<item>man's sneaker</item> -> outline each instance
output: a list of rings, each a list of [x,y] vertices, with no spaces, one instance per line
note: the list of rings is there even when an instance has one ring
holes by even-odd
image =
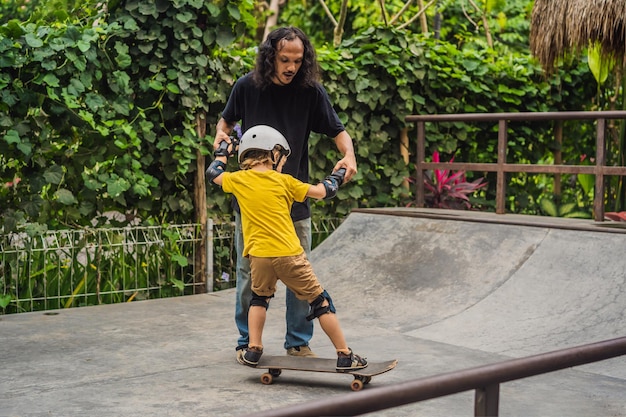
[[[236,358],[237,362],[241,364],[245,364],[243,360],[243,356],[248,346],[246,345],[242,345],[244,346],[238,346],[236,349]]]
[[[254,348],[247,348],[244,353],[242,357],[243,364],[248,366],[255,367],[256,367],[263,353],[263,351],[253,347]]]
[[[317,355],[313,352],[312,351],[309,346],[302,346],[298,347],[294,347],[287,349],[287,355],[301,357],[317,357]]]
[[[338,372],[344,372],[354,370],[362,369],[367,367],[367,361],[363,358],[358,355],[354,354],[350,348],[350,354],[345,354],[341,352],[338,352],[337,364],[336,368]]]

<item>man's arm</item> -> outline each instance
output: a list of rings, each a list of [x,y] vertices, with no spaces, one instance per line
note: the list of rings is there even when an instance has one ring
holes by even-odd
[[[351,136],[345,130],[341,132],[334,138],[337,148],[344,157],[336,163],[333,171],[337,171],[341,168],[345,168],[346,172],[345,177],[345,182],[349,181],[357,172],[357,166],[353,143]]]

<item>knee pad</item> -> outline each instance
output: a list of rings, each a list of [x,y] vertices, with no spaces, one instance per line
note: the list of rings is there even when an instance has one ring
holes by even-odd
[[[324,290],[314,301],[310,303],[310,309],[306,319],[310,321],[321,316],[322,315],[328,313],[336,313],[335,307],[329,294]],[[328,306],[322,306],[324,300],[328,300]]]
[[[252,296],[250,304],[252,306],[259,306],[263,307],[267,310],[269,306],[269,300],[274,296],[267,297],[261,296],[252,291]]]

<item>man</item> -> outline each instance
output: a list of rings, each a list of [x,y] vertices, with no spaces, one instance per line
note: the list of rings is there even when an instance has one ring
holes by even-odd
[[[311,131],[334,138],[337,148],[344,157],[335,165],[334,171],[345,167],[345,181],[349,181],[357,171],[356,160],[352,140],[334,110],[325,90],[319,82],[319,70],[314,49],[305,34],[299,29],[292,27],[284,27],[272,31],[264,42],[260,45],[254,70],[237,81],[217,125],[214,145],[216,156],[224,155],[218,149],[222,141],[231,142],[229,137],[237,122],[241,121],[243,132],[256,125],[268,125],[278,130],[288,141],[291,151],[291,156],[282,171],[304,182],[309,182],[308,142]],[[248,324],[248,312],[252,295],[249,260],[243,256],[243,238],[239,208],[234,200],[235,222],[235,240],[237,255],[237,282],[235,319],[240,335],[236,349],[238,361],[242,362],[242,356],[249,343]],[[287,310],[286,315],[287,329],[284,346],[290,356],[315,356],[308,345],[313,333],[313,323],[306,320],[309,310],[309,303],[297,299],[291,291],[287,290],[286,298]],[[302,247],[308,255],[311,249],[311,230],[310,207],[308,201],[293,204],[291,216]]]

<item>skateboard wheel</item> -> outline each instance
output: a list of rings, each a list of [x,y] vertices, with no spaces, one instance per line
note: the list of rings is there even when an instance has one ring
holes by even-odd
[[[272,384],[273,380],[273,378],[272,374],[268,373],[265,373],[261,375],[261,382],[266,385]]]
[[[372,377],[370,376],[354,375],[355,380],[357,380],[362,381],[364,385],[369,383],[371,381]]]
[[[363,388],[364,384],[361,380],[357,379],[354,379],[351,384],[351,387],[352,391],[359,391]]]
[[[273,377],[277,377],[280,376],[282,371],[279,369],[270,369],[269,372]]]

